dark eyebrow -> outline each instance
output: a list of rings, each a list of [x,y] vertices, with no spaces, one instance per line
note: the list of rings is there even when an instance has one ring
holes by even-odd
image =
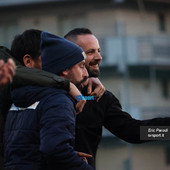
[[[87,49],[89,50],[85,51],[85,53],[94,52],[96,50],[92,49]]]

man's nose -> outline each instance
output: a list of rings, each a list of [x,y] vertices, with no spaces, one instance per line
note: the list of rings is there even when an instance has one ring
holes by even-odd
[[[102,57],[100,53],[98,52],[96,52],[95,57],[94,59],[97,60],[102,60]]]
[[[86,68],[84,68],[83,73],[83,77],[89,77],[89,76],[88,72]]]

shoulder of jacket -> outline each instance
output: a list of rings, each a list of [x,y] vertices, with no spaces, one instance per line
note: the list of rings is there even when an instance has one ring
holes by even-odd
[[[117,99],[113,93],[107,90],[106,90],[104,94],[103,95],[104,98],[107,99]]]
[[[44,97],[45,102],[51,104],[49,105],[58,104],[64,104],[68,103],[66,104],[72,103],[71,99],[69,98],[68,94],[65,90],[52,88],[47,88],[47,90],[48,94]]]

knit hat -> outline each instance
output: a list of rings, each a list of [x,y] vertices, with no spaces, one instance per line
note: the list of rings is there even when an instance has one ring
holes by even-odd
[[[85,59],[85,54],[83,50],[77,45],[61,37],[51,34],[47,32],[42,32],[41,35],[41,45],[40,43],[41,53],[42,69],[49,72],[57,74],[71,67]]]

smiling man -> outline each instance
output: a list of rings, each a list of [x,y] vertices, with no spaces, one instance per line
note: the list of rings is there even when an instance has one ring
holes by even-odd
[[[100,74],[99,66],[102,60],[102,57],[100,53],[101,49],[100,48],[99,43],[96,37],[92,34],[90,30],[76,29],[71,31],[64,37],[67,39],[75,43],[81,47],[83,49],[87,56],[85,61],[86,69],[88,70],[89,76],[90,77],[98,77]],[[83,32],[84,30],[84,34]]]
[[[77,44],[83,48],[85,52],[88,57],[86,58],[85,63],[87,69],[90,77],[98,77],[100,73],[99,66],[101,62],[102,58],[100,54],[100,47],[97,39],[94,35],[90,35],[89,34],[85,35],[80,35],[77,40],[79,43]]]
[[[140,126],[169,126],[170,122],[170,118],[158,118],[147,120],[136,120],[131,117],[127,112],[123,111],[120,103],[118,99],[110,92],[106,90],[99,102],[93,101],[87,101],[87,102],[82,112],[77,116],[76,123],[76,149],[82,152],[88,153],[93,155],[93,158],[89,159],[89,163],[95,167],[95,159],[98,145],[102,136],[102,128],[103,126],[107,129],[113,134],[127,142],[134,143],[141,143],[146,141],[140,140]],[[101,63],[102,58],[100,54],[100,48],[99,43],[96,37],[92,33],[89,29],[85,28],[75,28],[68,33],[65,38],[75,43],[81,47],[85,51],[87,58],[86,56],[85,64],[88,71],[90,77],[98,77],[100,73],[99,67],[100,61]],[[87,95],[86,89],[84,89],[83,95]]]

